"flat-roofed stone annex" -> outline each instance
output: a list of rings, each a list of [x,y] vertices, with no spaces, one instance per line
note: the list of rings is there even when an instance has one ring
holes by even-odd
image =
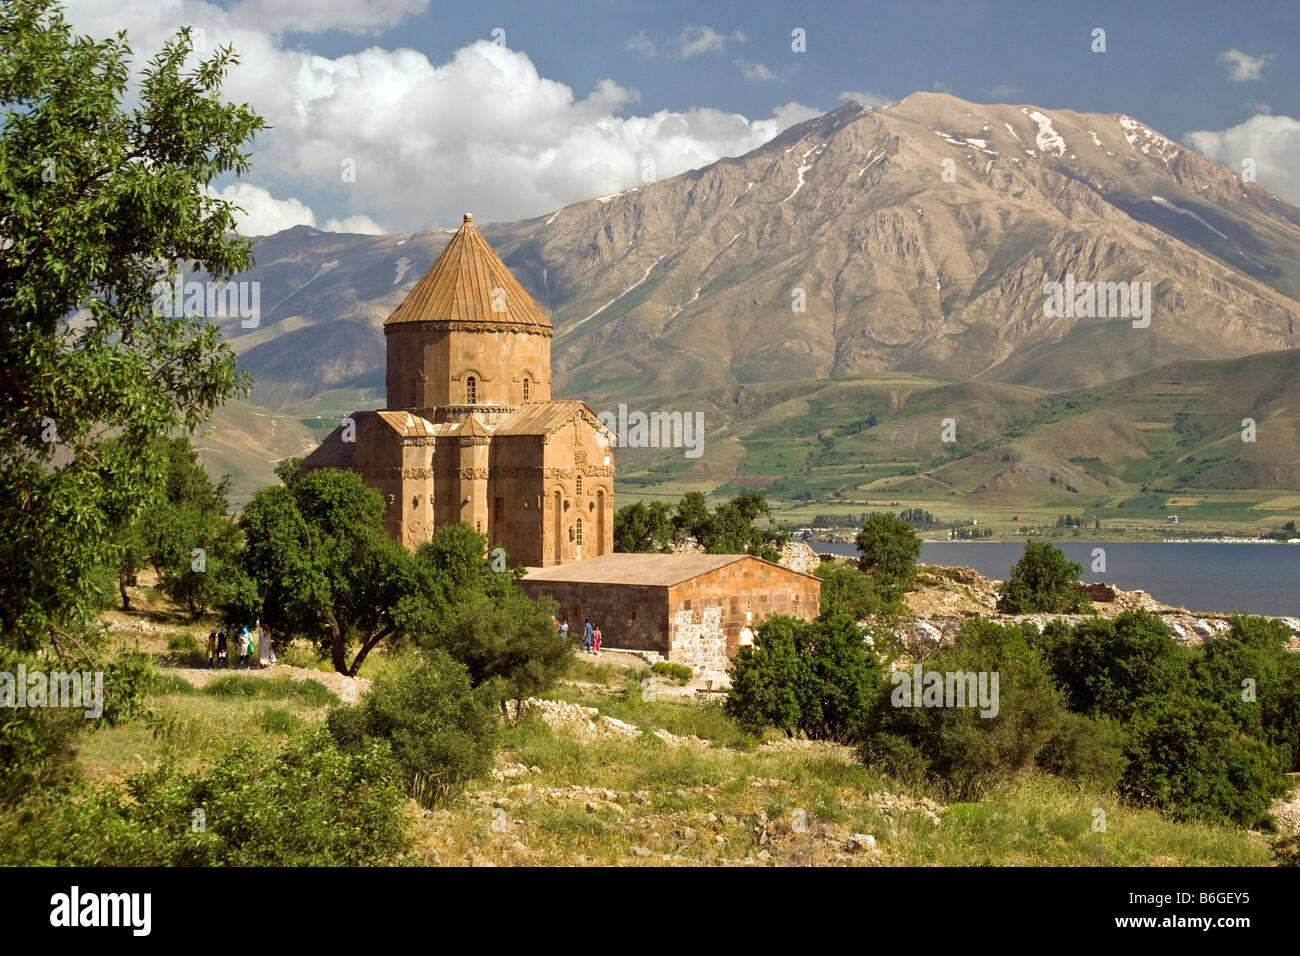
[[[752,643],[757,626],[777,614],[812,620],[819,614],[821,579],[747,554],[702,554],[612,553],[561,567],[530,568],[519,584],[531,598],[550,597],[558,603],[557,617],[570,621],[570,634],[581,634],[586,620],[601,627],[603,642],[607,647],[656,652],[665,659],[690,666],[698,674],[723,675],[740,645]]]
[[[385,524],[390,534],[412,548],[430,539],[441,524],[463,520],[487,536],[491,547],[504,547],[510,563],[548,568],[613,551],[613,434],[582,401],[551,401],[551,323],[474,226],[471,214],[465,214],[460,230],[385,322],[387,408],[354,413],[302,462],[305,468],[342,468],[354,471],[386,498]]]

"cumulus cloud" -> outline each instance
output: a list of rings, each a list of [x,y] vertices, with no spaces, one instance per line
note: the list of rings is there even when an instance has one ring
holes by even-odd
[[[844,101],[853,100],[868,106],[883,107],[891,104],[893,99],[881,93],[873,91],[847,91],[839,93],[839,100]]]
[[[219,190],[209,189],[210,194],[238,207],[235,211],[236,228],[242,235],[251,236],[268,235],[298,225],[316,226],[316,218],[311,208],[296,198],[282,200],[274,198],[268,190],[245,182],[239,182]]]
[[[740,67],[743,75],[748,79],[764,82],[778,81],[780,79],[778,75],[764,64],[750,62],[737,59],[736,64]]]
[[[362,214],[358,214],[339,219],[328,219],[322,228],[324,231],[368,235],[383,235],[386,231],[377,223],[368,216]]]
[[[789,126],[820,112],[794,102],[775,108],[769,118],[755,118],[704,107],[627,116],[638,93],[606,78],[581,97],[565,84],[541,76],[527,54],[484,40],[468,44],[437,65],[417,50],[372,48],[334,58],[282,47],[271,33],[248,25],[229,11],[195,0],[175,0],[166,8],[142,5],[114,10],[92,0],[73,0],[68,17],[79,31],[102,37],[124,26],[141,61],[184,22],[205,28],[208,45],[232,43],[242,58],[227,78],[226,96],[249,103],[274,127],[256,137],[251,172],[237,194],[248,211],[242,227],[257,234],[275,223],[314,225],[315,209],[331,227],[352,230],[377,222],[401,232],[455,224],[467,208],[484,222],[534,217],[576,201],[638,185],[649,168],[658,180],[758,147]],[[682,51],[721,42],[703,28],[684,36]],[[400,11],[400,0],[382,0],[373,9]]]
[[[1229,79],[1233,82],[1244,82],[1262,79],[1263,70],[1270,65],[1277,57],[1273,54],[1264,54],[1258,57],[1252,56],[1236,48],[1232,48],[1218,56],[1218,60],[1227,66]]]
[[[1258,184],[1294,204],[1300,205],[1300,169],[1294,160],[1300,153],[1300,121],[1289,116],[1260,114],[1239,125],[1222,131],[1195,131],[1185,135],[1185,141],[1197,151],[1237,172],[1241,172],[1243,160],[1254,159]]]

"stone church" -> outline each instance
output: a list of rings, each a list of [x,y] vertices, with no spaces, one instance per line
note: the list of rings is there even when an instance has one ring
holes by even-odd
[[[441,524],[463,520],[488,537],[490,547],[504,547],[510,563],[545,568],[613,552],[613,435],[581,401],[551,401],[550,350],[554,327],[477,230],[469,213],[443,252],[384,323],[387,362],[386,408],[351,414],[303,462],[304,467],[352,469],[385,497],[387,531],[413,549],[430,538]]]

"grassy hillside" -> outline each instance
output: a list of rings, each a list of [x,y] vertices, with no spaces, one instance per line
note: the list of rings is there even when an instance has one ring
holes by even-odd
[[[721,711],[715,698],[688,692],[629,656],[616,653],[580,659],[551,696],[551,708],[572,707],[578,719],[558,723],[532,716],[504,729],[492,771],[470,782],[464,793],[431,810],[408,804],[415,865],[479,865],[1271,865],[1268,837],[1231,828],[1177,823],[1037,774],[1021,777],[975,802],[943,805],[939,794],[912,788],[863,766],[846,747],[771,736],[755,748]],[[108,615],[118,641],[153,655],[163,674],[149,702],[156,716],[96,731],[79,748],[78,765],[90,780],[116,781],[170,757],[197,771],[241,745],[272,753],[292,734],[322,720],[340,686],[335,675],[287,666],[216,678],[198,666],[196,649],[208,624],[190,624],[149,588],[137,593],[137,613]],[[405,657],[379,651],[368,659],[363,675],[408,665]],[[1095,807],[1107,811],[1107,832],[1092,832]],[[309,652],[300,648],[289,655],[298,665],[310,665]],[[644,700],[644,679],[655,681],[655,699]]]

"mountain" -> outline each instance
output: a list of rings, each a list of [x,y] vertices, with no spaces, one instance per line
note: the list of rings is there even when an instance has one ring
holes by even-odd
[[[783,393],[816,408],[815,395],[921,388],[880,383],[924,381],[936,412],[973,408],[965,433],[988,441],[1039,401],[1185,363],[1287,351],[1300,344],[1300,210],[1128,116],[969,103],[944,94],[916,93],[883,110],[852,104],[798,125],[753,152],[671,178],[569,206],[545,217],[482,227],[483,233],[556,326],[553,357],[555,395],[582,397],[595,407],[658,407],[655,396],[671,396],[679,409],[687,396],[726,421],[746,402],[768,403]],[[297,227],[256,241],[256,267],[241,278],[261,281],[262,318],[255,330],[227,320],[225,332],[257,383],[251,401],[304,420],[382,403],[384,367],[381,324],[450,239],[451,229],[396,236],[351,236]],[[1072,281],[1151,283],[1151,323],[1140,329],[1125,317],[1044,316],[1044,284]],[[671,463],[675,473],[742,478],[759,467],[740,433],[716,433],[703,460]],[[809,417],[792,442],[816,443],[820,422]],[[989,494],[1010,480],[991,472],[981,483]],[[867,455],[873,428],[855,438]]]

